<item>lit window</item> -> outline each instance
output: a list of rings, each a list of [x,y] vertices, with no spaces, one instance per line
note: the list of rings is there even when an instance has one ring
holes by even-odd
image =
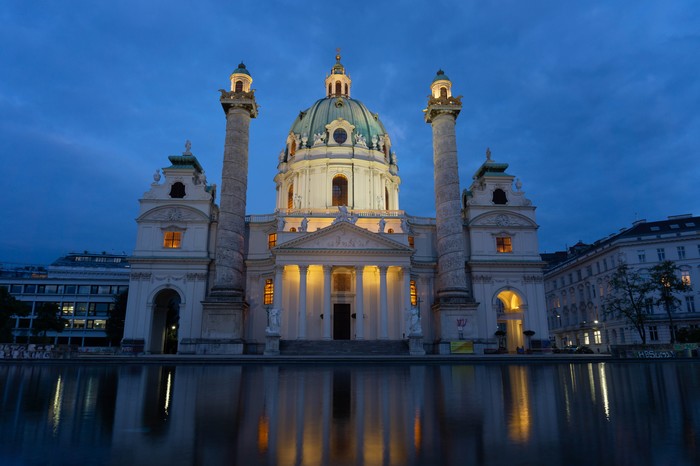
[[[289,151],[289,154],[290,156],[294,156],[296,152],[296,142],[293,140],[291,143]]]
[[[288,190],[287,209],[293,209],[294,205],[293,206],[294,198],[294,188],[293,184],[290,186]]]
[[[272,305],[274,296],[274,284],[272,279],[266,279],[265,282],[264,290],[263,305]]]
[[[277,235],[276,233],[272,233],[268,235],[268,248],[270,248],[270,249],[275,247],[277,242]]]
[[[408,243],[411,248],[414,248],[415,246],[415,241],[414,236],[408,236]]]
[[[601,333],[600,330],[595,330],[594,333],[594,343],[599,345],[600,344],[602,343]]]
[[[163,247],[171,249],[172,248],[181,248],[181,241],[182,233],[177,231],[165,231],[164,236]]]
[[[332,206],[347,206],[348,194],[348,180],[343,176],[339,175],[334,177],[332,181]]]
[[[691,283],[690,271],[681,271],[681,279],[684,284],[690,287]]]
[[[512,241],[511,237],[497,237],[496,239],[497,253],[508,253],[512,252]]]
[[[410,280],[410,301],[412,306],[416,306],[417,304],[417,289],[415,280]]]

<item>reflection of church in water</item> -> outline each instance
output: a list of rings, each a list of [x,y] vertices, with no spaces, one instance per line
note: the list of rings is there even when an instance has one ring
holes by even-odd
[[[338,55],[324,86],[326,96],[295,117],[278,160],[276,207],[272,215],[246,215],[249,124],[259,114],[249,72],[242,63],[232,74],[230,91],[222,90],[220,101],[227,118],[220,205],[215,205],[216,185],[208,185],[202,168],[188,146],[182,155],[169,157],[171,165],[156,174],[150,188],[141,199],[136,246],[130,261],[132,269],[123,347],[159,354],[175,340],[179,353],[234,354],[243,352],[276,351],[278,340],[410,340],[413,355],[423,350],[449,352],[449,343],[462,338],[475,353],[496,350],[499,344],[514,352],[517,346],[542,347],[548,343],[541,261],[538,253],[536,211],[513,176],[506,173],[507,164],[495,162],[488,150],[467,191],[459,186],[455,125],[462,106],[461,97],[452,97],[451,82],[441,70],[431,84],[425,119],[432,127],[436,218],[413,217],[399,207],[399,168],[391,139],[379,117],[351,95],[351,81]]]

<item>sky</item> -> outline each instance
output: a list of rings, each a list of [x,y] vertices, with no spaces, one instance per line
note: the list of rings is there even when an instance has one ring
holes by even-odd
[[[422,117],[435,71],[443,68],[464,105],[456,126],[461,188],[467,189],[489,146],[494,161],[509,163],[508,172],[521,180],[523,190],[536,207],[541,252],[554,252],[581,241],[589,243],[619,231],[638,219],[661,220],[671,215],[700,214],[700,78],[700,3],[692,0],[641,1],[637,0],[355,1],[344,4],[295,0],[247,2],[201,0],[40,1],[4,0],[0,15],[0,156],[4,172],[0,221],[0,264],[47,264],[69,252],[132,253],[135,243],[138,200],[149,188],[155,169],[170,165],[166,157],[182,153],[186,139],[205,170],[208,181],[220,185],[225,123],[217,89],[229,87],[229,75],[242,60],[252,75],[260,115],[251,123],[247,213],[273,213],[277,157],[299,112],[325,96],[324,83],[338,47],[352,82],[352,96],[377,113],[391,137],[401,175],[400,207],[412,215],[434,217],[431,130]]]

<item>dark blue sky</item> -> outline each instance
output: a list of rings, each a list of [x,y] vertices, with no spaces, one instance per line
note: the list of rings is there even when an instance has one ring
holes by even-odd
[[[297,113],[325,95],[323,81],[333,63],[336,46],[342,48],[342,60],[353,80],[352,95],[377,113],[391,135],[402,178],[400,205],[412,215],[434,216],[431,131],[423,118],[430,83],[439,67],[453,80],[453,93],[463,95],[464,108],[457,123],[461,187],[467,189],[489,146],[496,161],[510,163],[508,172],[522,179],[524,191],[537,207],[541,251],[555,251],[582,240],[589,243],[627,226],[636,219],[656,220],[683,213],[699,214],[700,84],[700,3],[693,1],[558,1],[351,2],[342,5],[325,2],[121,1],[7,1],[0,12],[0,138],[3,170],[0,262],[47,263],[68,251],[132,252],[139,198],[149,187],[154,170],[168,165],[167,156],[181,153],[188,138],[210,181],[220,184],[225,122],[217,90],[227,87],[230,73],[242,59],[253,76],[260,113],[251,126],[248,213],[272,213],[277,156]]]

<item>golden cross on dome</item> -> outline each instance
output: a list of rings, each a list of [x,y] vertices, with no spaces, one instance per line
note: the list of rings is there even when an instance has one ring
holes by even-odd
[[[340,48],[336,48],[336,59],[339,63],[341,57],[340,54],[341,49]]]

